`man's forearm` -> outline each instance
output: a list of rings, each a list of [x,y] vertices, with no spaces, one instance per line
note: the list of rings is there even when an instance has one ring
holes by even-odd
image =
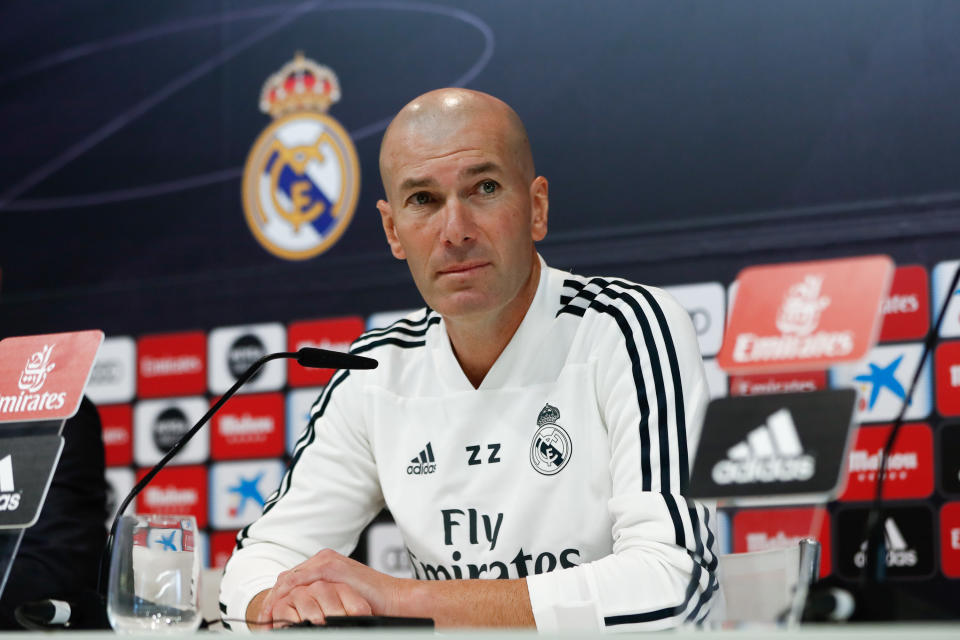
[[[535,627],[535,622],[525,579],[503,580],[461,580],[425,581],[409,579],[404,581],[399,605],[400,609],[394,614],[406,617],[431,617],[439,628],[462,627]]]

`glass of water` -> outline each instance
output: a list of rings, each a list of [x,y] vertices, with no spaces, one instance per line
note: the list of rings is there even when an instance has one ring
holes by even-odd
[[[118,525],[111,558],[107,607],[109,620],[115,631],[128,633],[151,632],[190,632],[197,629],[201,621],[198,604],[200,562],[196,547],[198,541],[195,517],[140,514],[123,516]]]

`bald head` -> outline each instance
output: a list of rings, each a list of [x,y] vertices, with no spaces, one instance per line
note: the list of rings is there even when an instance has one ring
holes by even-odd
[[[482,131],[490,136],[499,137],[525,182],[530,182],[536,176],[529,141],[524,125],[514,110],[504,102],[486,93],[461,88],[446,88],[429,92],[418,97],[403,107],[387,128],[381,144],[379,161],[381,176],[389,198],[389,186],[398,155],[416,145],[437,145],[449,141],[466,129]]]

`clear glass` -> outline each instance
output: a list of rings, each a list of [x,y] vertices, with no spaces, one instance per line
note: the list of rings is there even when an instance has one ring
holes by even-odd
[[[119,523],[111,556],[107,609],[110,622],[115,631],[125,633],[158,632],[164,633],[191,632],[197,629],[201,621],[198,605],[200,562],[196,549],[197,539],[196,520],[191,516],[179,516],[140,514],[123,516]]]

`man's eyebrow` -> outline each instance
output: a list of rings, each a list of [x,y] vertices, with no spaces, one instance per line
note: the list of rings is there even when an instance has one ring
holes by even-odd
[[[481,164],[468,167],[460,172],[460,176],[473,176],[490,172],[500,171],[500,166],[493,162],[485,162]]]
[[[435,180],[432,178],[425,177],[423,178],[408,178],[402,182],[399,188],[400,191],[405,191],[411,189],[431,186],[435,184]]]

